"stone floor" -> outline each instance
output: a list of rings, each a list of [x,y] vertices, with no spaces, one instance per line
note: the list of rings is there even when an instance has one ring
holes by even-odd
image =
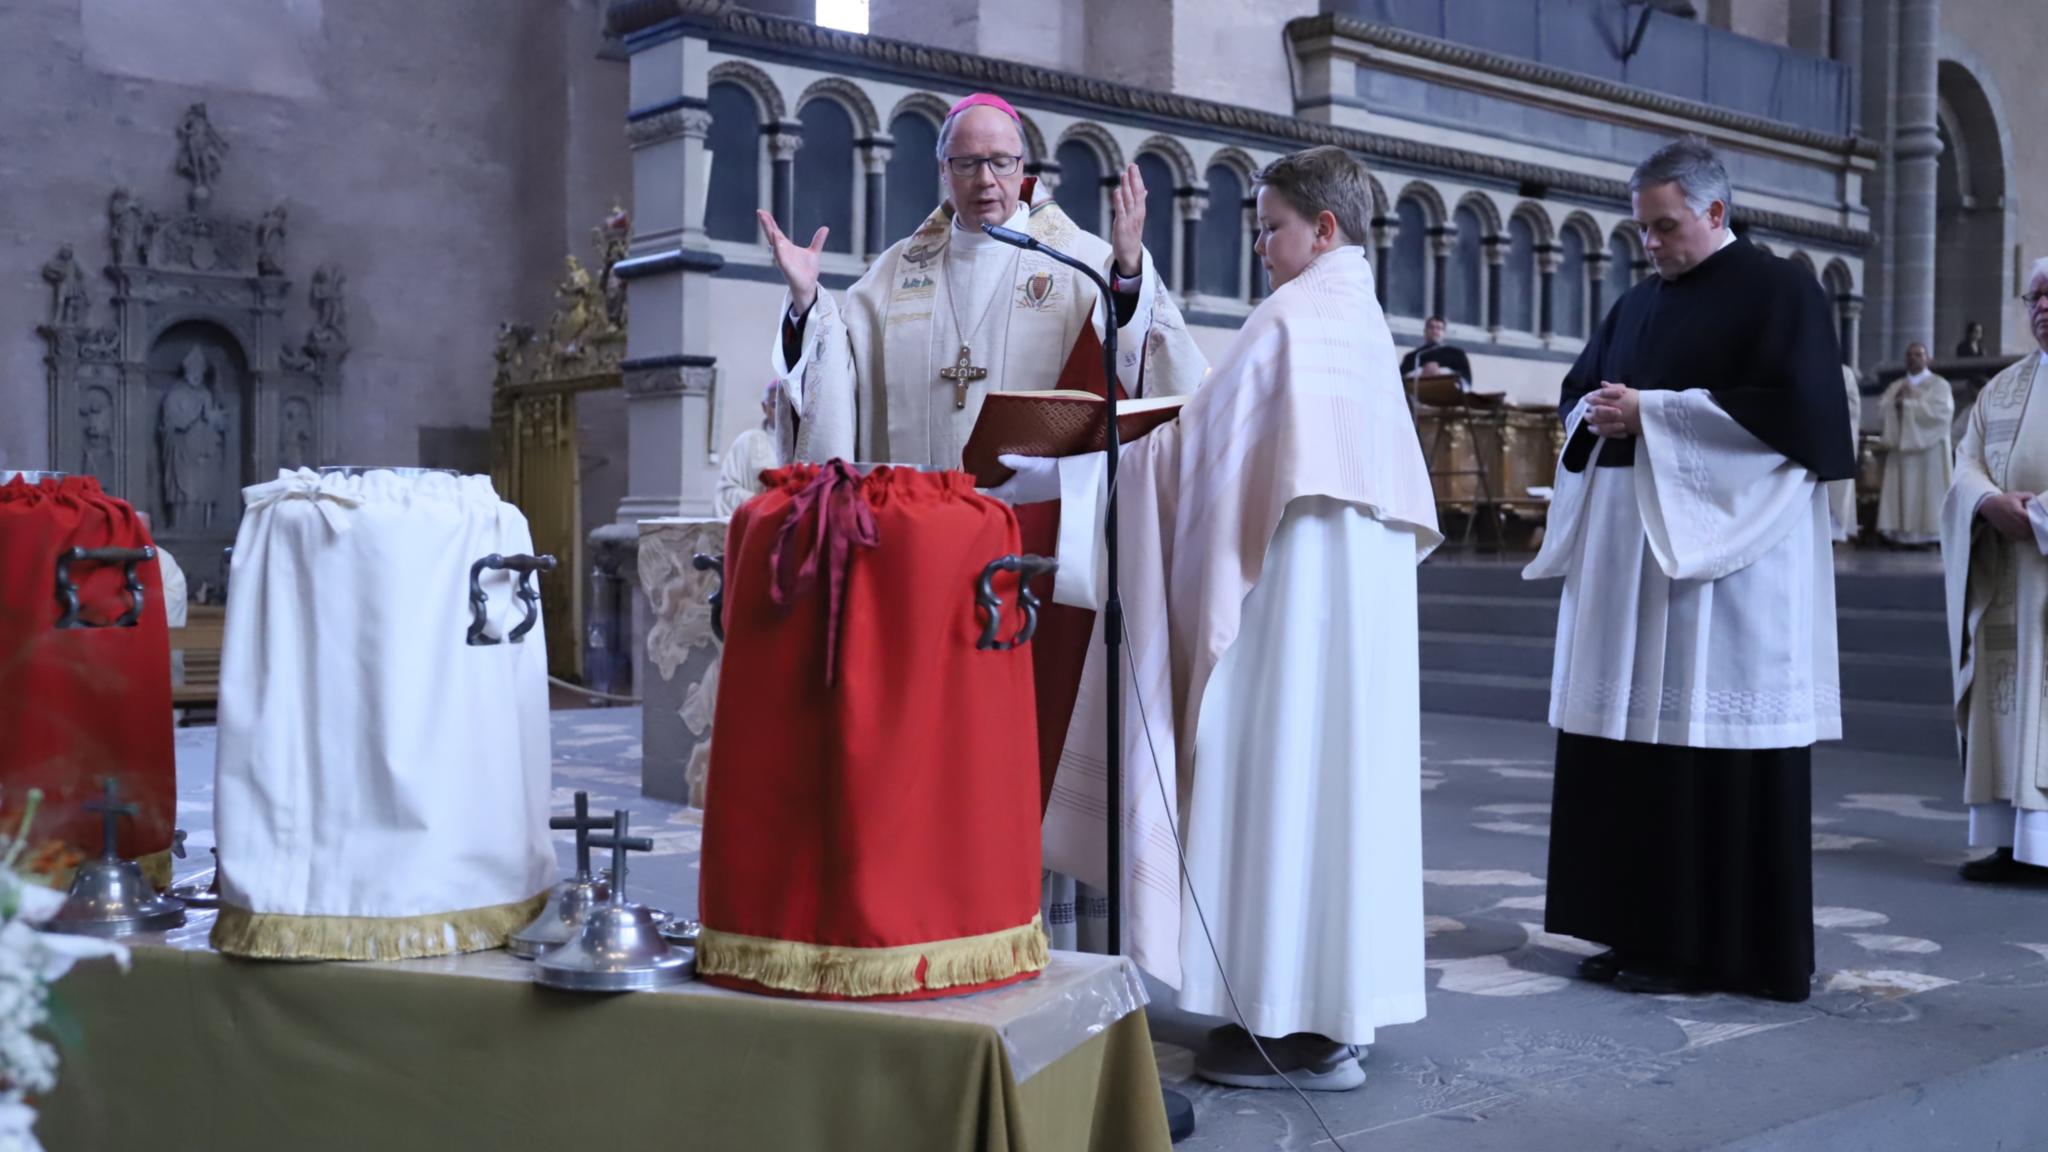
[[[1966,886],[1953,869],[1966,856],[1958,771],[1948,763],[1820,748],[1815,755],[1814,848],[1819,974],[1812,1002],[1794,1006],[1723,996],[1640,999],[1568,978],[1586,943],[1541,932],[1552,735],[1542,725],[1425,715],[1425,865],[1430,983],[1429,1019],[1380,1033],[1364,1090],[1314,1100],[1346,1149],[1573,1150],[2048,1149],[2048,885],[2014,888]],[[632,878],[649,901],[683,912],[693,907],[700,832],[697,814],[638,796],[639,714],[629,708],[555,713],[556,801],[565,808],[580,788],[598,810],[627,806],[658,847]],[[1180,1015],[1158,987],[1151,1018],[1163,1074],[1195,1099],[1200,1126],[1187,1151],[1331,1148],[1302,1103],[1290,1094],[1224,1090],[1189,1081],[1190,1046],[1212,1022]],[[211,729],[180,731],[181,816],[203,861],[209,841]]]

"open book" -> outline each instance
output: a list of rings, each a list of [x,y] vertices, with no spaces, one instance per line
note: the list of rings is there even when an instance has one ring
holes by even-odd
[[[984,489],[1004,482],[1014,473],[997,459],[1006,454],[1059,458],[1104,450],[1103,397],[1090,391],[1058,390],[999,392],[988,394],[963,453],[962,465]],[[1119,438],[1126,443],[1175,418],[1189,396],[1176,395],[1118,401]]]

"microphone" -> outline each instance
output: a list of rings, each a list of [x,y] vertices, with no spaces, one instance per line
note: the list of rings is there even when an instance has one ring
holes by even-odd
[[[985,224],[981,227],[984,233],[1003,243],[1026,250],[1039,250],[1041,246],[1038,240],[1026,233],[993,224]]]

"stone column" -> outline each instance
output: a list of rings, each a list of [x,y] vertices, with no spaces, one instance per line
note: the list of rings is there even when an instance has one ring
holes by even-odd
[[[1605,252],[1588,251],[1585,256],[1585,268],[1587,279],[1587,307],[1585,336],[1588,340],[1598,329],[1605,317],[1605,265],[1610,258]]]
[[[1860,357],[1858,343],[1858,326],[1863,306],[1863,297],[1852,294],[1845,294],[1838,297],[1837,302],[1843,360],[1845,364],[1860,371]]]
[[[1486,266],[1486,297],[1483,310],[1487,328],[1496,339],[1503,327],[1502,306],[1502,287],[1505,255],[1508,244],[1506,237],[1497,235],[1484,238],[1483,246],[1484,262]]]
[[[1431,304],[1430,310],[1433,315],[1447,317],[1447,298],[1448,262],[1455,245],[1456,229],[1451,225],[1436,225],[1429,230],[1432,264],[1431,268],[1432,282],[1429,297]]]
[[[1206,194],[1191,186],[1176,190],[1181,222],[1181,250],[1179,271],[1183,298],[1191,297],[1199,291],[1198,263],[1200,221],[1208,203]]]
[[[802,124],[796,120],[763,126],[763,134],[770,148],[772,161],[771,196],[771,212],[779,228],[794,240],[794,197],[793,160],[801,144]]]
[[[1896,185],[1892,239],[1894,270],[1891,334],[1894,344],[1910,340],[1933,341],[1935,312],[1936,198],[1937,158],[1941,148],[1937,128],[1937,55],[1939,0],[1900,0],[1898,78],[1894,104],[1898,120],[1893,150]]]
[[[859,142],[865,180],[864,187],[865,204],[863,249],[865,258],[872,263],[887,246],[886,227],[886,167],[893,151],[893,139],[887,136],[875,136]]]
[[[1861,95],[1861,74],[1863,66],[1863,0],[1832,0],[1831,23],[1832,58],[1845,66],[1850,130],[1853,135],[1862,131]]]
[[[1539,274],[1538,297],[1538,333],[1546,341],[1554,335],[1554,315],[1556,274],[1560,265],[1561,250],[1555,244],[1543,244],[1536,247],[1535,254]]]
[[[1400,226],[1396,217],[1379,216],[1374,219],[1371,226],[1373,235],[1372,239],[1376,297],[1383,311],[1387,307],[1388,278],[1392,249],[1398,237]]]
[[[712,393],[718,379],[709,336],[712,277],[724,260],[706,247],[703,226],[709,158],[703,146],[711,121],[706,101],[706,70],[685,39],[635,49],[631,58],[631,89],[636,107],[647,111],[630,114],[627,132],[632,149],[634,210],[628,256],[613,269],[628,289],[632,317],[621,367],[627,410],[627,487],[614,524],[597,531],[599,556],[637,548],[642,519],[710,514],[716,480]],[[646,651],[652,619],[646,597],[630,593],[632,626],[624,632],[635,663],[634,685],[643,688],[663,680]],[[681,725],[673,707],[647,707],[644,716],[645,765],[663,763],[663,749],[672,748]]]

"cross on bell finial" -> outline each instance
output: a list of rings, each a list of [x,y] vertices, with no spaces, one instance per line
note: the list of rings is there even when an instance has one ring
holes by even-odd
[[[124,816],[134,817],[140,809],[134,804],[118,802],[118,781],[112,776],[103,779],[104,799],[89,801],[82,805],[84,810],[102,813],[103,823],[103,858],[111,860],[119,858],[116,847],[119,819]]]
[[[573,830],[576,836],[577,880],[586,882],[590,876],[590,832],[614,828],[613,818],[590,817],[588,807],[588,794],[584,790],[574,793],[574,815],[569,817],[550,817],[549,826],[551,830]]]
[[[624,893],[626,870],[626,852],[631,851],[650,852],[654,846],[650,837],[629,837],[630,815],[629,810],[615,810],[611,823],[613,831],[609,834],[601,833],[589,837],[589,846],[596,848],[609,848],[612,853],[612,877],[610,885],[610,903],[615,906],[625,905]]]

